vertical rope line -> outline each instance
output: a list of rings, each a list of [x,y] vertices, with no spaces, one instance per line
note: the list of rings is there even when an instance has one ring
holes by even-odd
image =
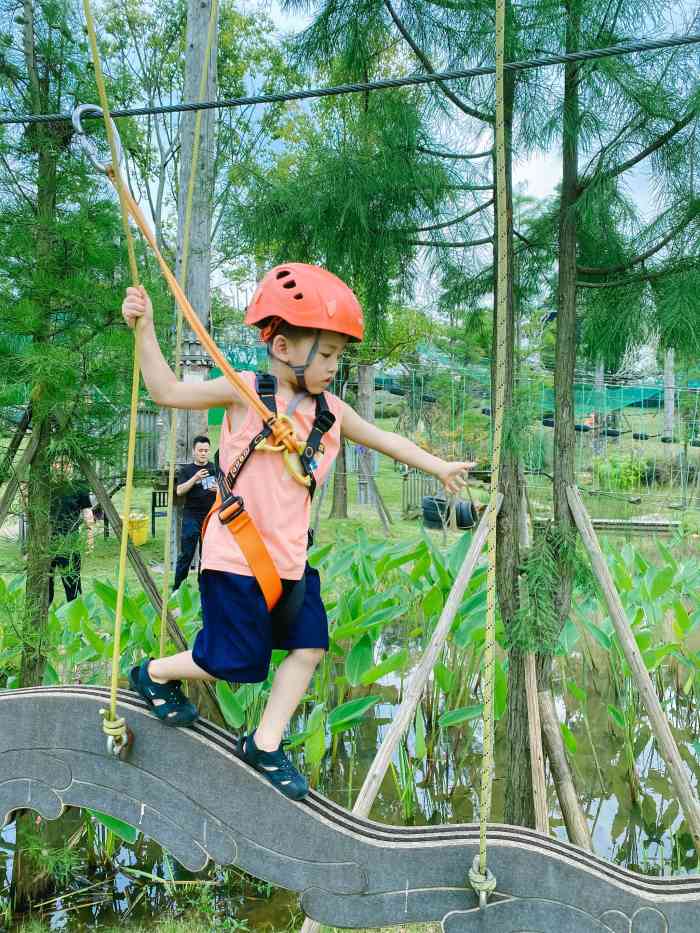
[[[120,657],[121,630],[126,579],[126,562],[128,546],[129,520],[132,498],[140,370],[138,348],[134,339],[134,349],[130,409],[130,416],[124,508],[120,548],[112,659],[109,715],[103,718],[103,730],[123,744],[127,737],[125,720],[116,716],[117,693]],[[132,284],[139,287],[139,276],[133,239],[129,225],[126,195],[119,165],[116,143],[114,135],[96,35],[95,25],[89,0],[82,1],[93,62],[96,83],[112,160],[112,175],[119,197],[122,221],[127,245]]]
[[[496,326],[495,400],[490,512],[488,540],[487,611],[484,663],[483,757],[481,779],[480,818],[479,873],[485,876],[487,865],[487,823],[490,816],[494,759],[493,745],[494,741],[493,706],[495,651],[496,577],[496,505],[499,483],[503,421],[506,323],[508,292],[508,242],[504,98],[505,0],[496,0],[496,115],[495,132],[497,177],[496,182],[498,225],[498,248]]]
[[[164,656],[166,650],[167,618],[172,560],[172,531],[178,410],[174,407],[171,412],[168,448],[168,498],[165,533],[164,565],[160,633],[160,656]],[[186,289],[193,201],[193,195],[199,158],[201,124],[204,111],[198,110],[195,117],[193,146],[183,226],[183,249],[179,280],[182,290]],[[206,49],[202,66],[199,89],[199,101],[204,101],[209,75],[209,66],[218,14],[218,0],[212,0],[208,29]],[[183,314],[176,302],[176,333],[174,367],[175,376],[179,381],[181,374],[183,327]]]

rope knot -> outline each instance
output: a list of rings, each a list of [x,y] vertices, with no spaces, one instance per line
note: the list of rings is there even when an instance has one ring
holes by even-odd
[[[495,875],[485,866],[485,874],[480,871],[480,857],[478,853],[474,858],[472,866],[469,870],[468,874],[469,882],[472,888],[479,897],[479,904],[480,908],[484,908],[489,894],[496,890],[497,882]]]

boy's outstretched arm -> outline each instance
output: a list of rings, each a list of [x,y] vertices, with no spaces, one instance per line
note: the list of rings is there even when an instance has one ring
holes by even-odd
[[[204,410],[214,407],[235,405],[241,401],[233,388],[225,377],[203,382],[183,382],[178,380],[162,354],[155,331],[151,301],[144,287],[127,287],[127,293],[122,305],[122,314],[129,327],[135,327],[135,337],[139,353],[140,367],[147,387],[153,401],[160,406],[196,410]]]
[[[387,455],[408,465],[432,474],[441,481],[449,493],[456,494],[466,486],[466,473],[477,464],[473,462],[448,462],[425,451],[409,439],[395,433],[385,431],[361,418],[348,404],[344,403],[343,417],[341,429],[344,436],[349,440]]]

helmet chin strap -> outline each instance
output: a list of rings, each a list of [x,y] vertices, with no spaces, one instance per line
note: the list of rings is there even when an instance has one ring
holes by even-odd
[[[271,347],[271,342],[267,344],[267,351],[269,356],[292,370],[294,374],[299,388],[304,391],[309,392],[305,378],[305,371],[311,364],[318,350],[320,339],[320,331],[317,329],[314,341],[310,349],[304,364],[300,365],[294,365],[283,360],[272,352]]]

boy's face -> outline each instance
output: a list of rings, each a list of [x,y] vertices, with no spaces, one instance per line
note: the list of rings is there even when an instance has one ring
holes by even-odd
[[[317,350],[310,364],[305,372],[305,379],[308,391],[312,394],[318,394],[328,388],[337,371],[340,358],[349,339],[344,335],[329,331],[321,331]],[[288,362],[293,365],[304,365],[315,340],[314,335],[296,341],[287,341],[287,351]]]

